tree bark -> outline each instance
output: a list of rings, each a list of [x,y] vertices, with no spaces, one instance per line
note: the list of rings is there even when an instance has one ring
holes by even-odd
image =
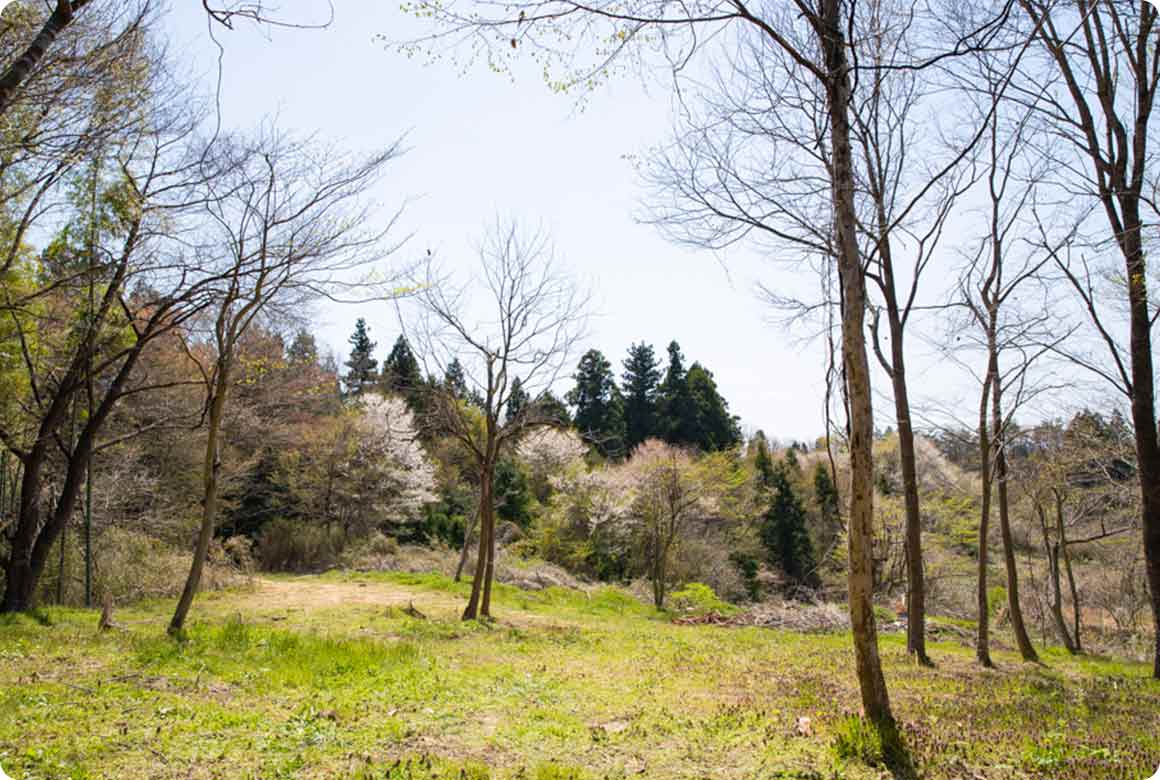
[[[60,34],[73,20],[77,12],[91,0],[57,0],[55,8],[36,36],[23,53],[0,77],[0,116],[6,113],[12,102],[17,90],[55,41]]]
[[[1133,199],[1126,194],[1121,197],[1125,231],[1121,238],[1127,275],[1130,310],[1131,407],[1137,454],[1138,473],[1141,491],[1141,509],[1143,538],[1155,636],[1154,640],[1153,677],[1160,680],[1160,442],[1157,437],[1154,378],[1151,337],[1151,315],[1149,309],[1146,276],[1146,262],[1141,239],[1142,224],[1138,212],[1139,198]],[[1136,139],[1141,139],[1144,129],[1138,128]]]
[[[463,620],[474,620],[478,618],[487,563],[490,554],[489,521],[494,515],[494,502],[492,498],[494,467],[486,460],[481,468],[480,501],[479,507],[480,523],[477,559],[468,603],[463,614]]]
[[[1056,521],[1057,531],[1064,567],[1067,575],[1072,601],[1073,625],[1073,636],[1076,653],[1083,653],[1083,648],[1081,635],[1082,621],[1081,604],[1076,580],[1074,575],[1063,516],[1063,499],[1059,492],[1055,490]]]
[[[1053,542],[1051,538],[1045,511],[1037,499],[1035,508],[1040,521],[1045,553],[1048,564],[1048,575],[1051,588],[1051,598],[1050,609],[1056,632],[1067,651],[1074,655],[1077,651],[1063,614],[1062,601],[1061,568],[1060,560],[1062,543],[1058,538]]]
[[[170,635],[178,635],[183,629],[195,596],[199,587],[216,521],[220,464],[218,443],[226,398],[230,380],[232,360],[227,359],[222,364],[215,380],[208,418],[207,440],[203,468],[203,500],[202,521],[189,574],[168,629]]]
[[[920,504],[918,491],[914,433],[911,421],[903,345],[904,333],[897,305],[888,302],[887,311],[891,334],[891,372],[899,445],[899,454],[905,506],[905,547],[907,574],[907,651],[922,665],[931,666],[932,662],[926,652],[925,637],[925,589]],[[891,279],[889,285],[893,285],[892,272],[887,272]]]
[[[1005,567],[1007,578],[1008,608],[1013,630],[1022,658],[1029,662],[1039,662],[1038,657],[1027,632],[1023,618],[1019,593],[1018,574],[1009,515],[1008,476],[1002,406],[1001,376],[998,369],[998,357],[996,353],[992,358],[995,364],[991,397],[992,409],[992,424],[995,440],[994,474]]]
[[[873,423],[869,365],[865,341],[865,277],[857,242],[857,224],[849,114],[851,91],[840,0],[823,0],[818,31],[824,57],[825,79],[832,149],[832,182],[837,240],[837,260],[844,298],[842,317],[842,341],[850,408],[851,493],[848,532],[849,558],[848,591],[857,670],[865,716],[880,729],[895,727],[879,654],[873,606],[872,550],[873,540],[873,474],[872,451]]]
[[[988,357],[988,368],[982,387],[978,430],[981,468],[981,502],[978,544],[977,585],[977,622],[976,655],[978,661],[984,668],[993,668],[994,664],[990,655],[989,638],[988,557],[990,508],[992,491],[991,468],[991,445],[988,422],[989,398],[994,376],[997,372],[997,363],[993,351]]]

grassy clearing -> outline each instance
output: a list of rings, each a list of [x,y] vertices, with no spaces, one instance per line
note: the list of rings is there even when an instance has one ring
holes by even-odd
[[[146,604],[117,613],[123,629],[98,636],[95,613],[58,609],[0,620],[0,764],[16,778],[347,778],[405,780],[668,778],[873,778],[890,776],[880,765],[883,748],[859,726],[849,638],[765,630],[672,625],[618,590],[525,592],[500,585],[496,597],[499,621],[489,626],[457,621],[466,588],[438,575],[332,575],[263,581],[257,590],[206,595],[185,641],[177,643],[163,634],[169,603]],[[1048,667],[1027,667],[1000,653],[998,672],[975,669],[970,650],[950,643],[932,646],[940,667],[932,672],[909,665],[900,636],[883,638],[884,660],[903,736],[921,776],[932,778],[1141,778],[1151,775],[1160,756],[1160,689],[1143,666],[1048,653]],[[429,619],[411,618],[403,608],[412,603]],[[810,718],[809,734],[798,733],[800,717]]]

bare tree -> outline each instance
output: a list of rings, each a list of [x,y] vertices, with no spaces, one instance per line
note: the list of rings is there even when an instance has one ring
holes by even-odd
[[[1029,226],[1029,215],[1042,175],[1042,165],[1029,160],[1027,139],[1031,131],[1031,115],[1017,106],[1013,112],[1000,112],[989,121],[985,180],[988,206],[985,212],[985,233],[960,280],[960,301],[968,314],[968,329],[957,330],[956,347],[972,346],[983,353],[985,369],[976,376],[980,387],[978,435],[982,489],[977,580],[978,621],[976,652],[981,665],[991,667],[987,578],[991,505],[997,504],[1007,580],[1008,612],[1022,657],[1031,662],[1039,659],[1024,625],[1010,518],[1008,446],[1015,412],[1046,388],[1031,379],[1031,366],[1067,335],[1052,331],[1057,323],[1050,317],[1041,271],[1049,261],[1045,253],[1017,251],[1018,231]],[[1007,71],[984,59],[982,63],[983,103],[989,112],[1002,105]],[[1018,297],[1038,290],[1043,306],[1021,306]]]
[[[1160,79],[1160,57],[1156,50],[1158,10],[1152,3],[1125,0],[1065,2],[1061,0],[1019,0],[1019,5],[1033,25],[1042,56],[1039,70],[1031,72],[1024,93],[1045,119],[1044,153],[1059,173],[1061,197],[1079,202],[1075,225],[1086,227],[1092,211],[1102,211],[1106,220],[1105,239],[1086,242],[1093,254],[1106,258],[1109,242],[1119,256],[1122,278],[1114,300],[1127,307],[1127,345],[1116,334],[1118,314],[1096,290],[1088,257],[1081,261],[1062,251],[1055,254],[1057,265],[1074,290],[1106,355],[1097,362],[1078,357],[1077,362],[1107,380],[1130,400],[1136,441],[1143,536],[1156,637],[1153,676],[1160,679],[1160,440],[1157,433],[1152,331],[1157,316],[1149,300],[1145,239],[1149,213],[1156,216],[1156,179],[1149,175],[1157,159],[1152,129],[1156,94]]]
[[[550,389],[569,364],[586,325],[588,297],[555,269],[547,237],[541,232],[524,234],[515,223],[498,223],[480,247],[480,296],[474,286],[459,287],[440,273],[432,259],[413,280],[421,313],[414,340],[429,373],[445,374],[448,366],[457,359],[473,394],[478,396],[478,406],[443,383],[431,388],[427,424],[430,429],[454,437],[471,456],[478,480],[478,546],[471,594],[463,616],[466,621],[491,616],[490,602],[496,555],[494,477],[499,457],[517,445],[522,435],[535,428],[561,425],[552,408],[544,403]],[[515,377],[531,399],[514,414],[504,416]]]
[[[226,156],[222,175],[211,182],[205,223],[208,234],[200,245],[193,266],[212,278],[206,340],[211,357],[207,364],[199,363],[205,389],[204,405],[207,433],[202,476],[203,487],[201,523],[189,575],[168,628],[171,635],[181,632],[198,589],[217,518],[221,425],[233,381],[238,347],[249,328],[257,321],[304,307],[317,298],[342,296],[360,282],[351,275],[366,272],[395,248],[385,242],[394,218],[384,227],[373,226],[374,211],[365,203],[367,193],[380,179],[386,166],[398,153],[397,144],[360,160],[270,133],[252,142],[241,140],[223,143],[218,153]]]

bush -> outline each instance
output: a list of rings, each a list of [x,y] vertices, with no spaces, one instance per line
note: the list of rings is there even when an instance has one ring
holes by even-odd
[[[344,547],[344,538],[340,532],[302,522],[280,518],[268,522],[263,526],[258,539],[259,558],[263,569],[270,571],[308,572],[324,570],[335,566]]]
[[[990,617],[994,618],[998,613],[1002,609],[1006,606],[1008,600],[1008,596],[1006,588],[1002,586],[994,586],[988,589],[987,595],[988,613]]]
[[[191,553],[171,546],[144,533],[112,527],[103,530],[93,538],[93,568],[92,591],[94,603],[99,604],[107,592],[119,606],[147,599],[176,597],[183,589],[191,564]],[[84,553],[79,534],[70,534],[66,541],[65,551],[64,582],[59,591],[64,604],[79,606],[84,604]],[[213,590],[246,584],[248,573],[214,545],[201,581],[201,590]],[[41,603],[56,603],[60,584],[60,541],[58,541],[41,582],[38,598]]]
[[[700,615],[711,614],[730,615],[738,613],[738,608],[721,600],[716,594],[711,587],[702,583],[693,582],[671,594],[670,601],[674,610],[683,614]]]

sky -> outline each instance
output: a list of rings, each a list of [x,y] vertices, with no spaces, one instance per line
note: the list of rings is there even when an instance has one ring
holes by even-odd
[[[551,93],[536,72],[502,77],[480,65],[466,70],[447,60],[429,64],[405,57],[376,38],[406,39],[422,30],[393,3],[336,0],[332,24],[321,30],[261,29],[242,23],[233,32],[216,26],[213,34],[223,48],[220,108],[223,128],[251,129],[270,119],[293,132],[367,151],[404,137],[406,153],[391,165],[378,197],[388,212],[404,205],[397,235],[412,235],[399,256],[402,261],[432,251],[449,270],[465,272],[477,263],[476,245],[497,216],[550,232],[559,263],[593,291],[594,313],[586,346],[602,350],[618,370],[630,342],[649,341],[662,358],[671,339],[679,341],[688,362],[699,361],[710,369],[745,430],[763,429],[776,439],[812,441],[823,432],[824,347],[779,323],[754,290],[758,282],[779,289],[795,289],[806,281],[753,250],[735,249],[725,256],[678,247],[638,220],[645,194],[629,158],[666,139],[671,117],[670,97],[663,85],[628,74],[598,89],[581,111],[571,97]],[[381,361],[401,331],[394,307],[379,305],[320,305],[313,328],[321,346],[344,358],[356,318],[366,318]],[[218,53],[199,3],[181,1],[166,20],[174,54],[212,91],[218,78]],[[946,364],[924,346],[919,333],[909,376],[917,398],[931,386],[950,387]],[[325,3],[303,1],[282,6],[286,13],[325,12]],[[876,410],[886,425],[892,408],[889,396],[878,395]]]

